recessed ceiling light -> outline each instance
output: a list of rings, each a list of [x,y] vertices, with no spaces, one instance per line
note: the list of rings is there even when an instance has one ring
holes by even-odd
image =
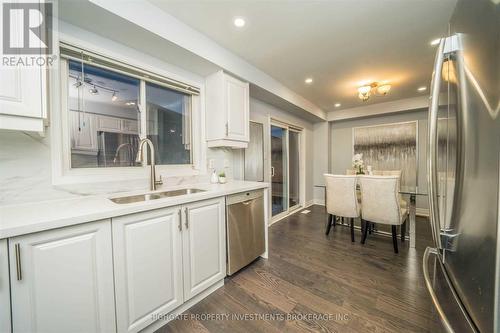
[[[236,18],[235,18],[233,22],[235,26],[239,28],[244,27],[246,23],[244,19],[242,17],[238,17]]]
[[[439,44],[441,39],[439,37],[438,39],[432,40],[430,43],[430,45],[434,46]]]
[[[417,90],[421,92],[425,91],[427,88],[426,86],[421,86],[423,87],[419,87]]]
[[[311,78],[306,78],[305,81],[306,84],[311,84],[313,81],[313,79]]]
[[[341,103],[335,103],[334,106],[335,107],[337,108],[341,106]]]

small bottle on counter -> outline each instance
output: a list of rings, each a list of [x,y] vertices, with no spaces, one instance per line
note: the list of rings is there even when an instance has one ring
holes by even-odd
[[[219,178],[214,168],[212,175],[211,176],[211,181],[210,179],[211,183],[213,183],[214,184],[219,182]]]

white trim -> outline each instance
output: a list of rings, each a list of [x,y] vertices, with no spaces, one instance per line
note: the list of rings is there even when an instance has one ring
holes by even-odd
[[[92,168],[70,169],[70,145],[69,122],[67,115],[67,108],[63,105],[67,98],[67,89],[66,85],[68,71],[65,59],[60,59],[60,71],[54,73],[50,76],[52,121],[51,145],[52,149],[52,181],[53,185],[95,182],[117,181],[135,179],[147,179],[149,175],[149,167],[101,168]],[[192,95],[191,111],[192,123],[192,165],[157,165],[157,173],[164,177],[187,176],[194,176],[206,173],[206,148],[204,120],[205,116],[205,88],[203,79],[197,82],[191,77],[184,76],[182,72],[174,73],[157,67],[153,67],[142,60],[137,51],[130,51],[126,47],[120,46],[125,50],[130,52],[118,56],[117,60],[148,70],[156,72],[161,75],[185,82],[200,89],[200,95]],[[101,38],[89,47],[89,43],[68,35],[62,34],[65,43],[75,45],[101,54],[105,54],[114,58],[116,55],[108,44],[106,40]],[[141,113],[141,128],[144,134],[147,125],[145,119],[146,115],[144,101],[144,91],[142,91],[139,106]],[[85,31],[79,31],[84,37],[91,38],[92,34]],[[162,62],[164,68],[171,66]],[[59,49],[55,48],[58,55]]]

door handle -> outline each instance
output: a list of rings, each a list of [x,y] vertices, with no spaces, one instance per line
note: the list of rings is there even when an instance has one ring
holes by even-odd
[[[179,219],[178,223],[178,227],[179,231],[182,231],[182,216],[181,209],[179,209],[178,214]]]
[[[274,167],[271,167],[271,177],[274,177],[275,176],[275,172]]]
[[[439,44],[435,59],[434,71],[431,86],[431,91],[428,120],[429,128],[428,134],[429,138],[429,148],[427,153],[428,167],[428,174],[427,179],[429,195],[429,207],[431,224],[434,242],[437,248],[441,248],[440,230],[437,191],[436,185],[438,184],[437,169],[437,151],[438,129],[437,129],[439,105],[439,97],[442,72],[444,57],[445,38],[442,38]]]
[[[185,226],[187,230],[189,227],[189,214],[187,206],[185,209]]]
[[[422,266],[425,283],[431,297],[433,303],[448,333],[455,333],[449,322],[439,302],[432,286],[429,274],[428,268],[428,264],[429,254],[433,254],[437,255],[437,250],[434,248],[427,247],[424,253],[423,258]]]
[[[15,245],[15,252],[16,266],[17,280],[20,281],[22,280],[22,273],[21,262],[20,249],[20,245],[21,244],[17,243]]]

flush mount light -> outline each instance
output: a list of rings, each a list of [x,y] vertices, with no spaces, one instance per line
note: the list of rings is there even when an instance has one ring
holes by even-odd
[[[428,88],[425,86],[421,86],[423,87],[419,87],[417,90],[420,92],[422,92],[426,90]]]
[[[384,96],[390,91],[391,87],[391,85],[389,84],[384,84],[377,87],[377,93],[380,95]]]
[[[337,108],[341,106],[341,103],[335,103],[334,106],[335,107]]]
[[[430,45],[433,46],[437,45],[439,44],[441,39],[439,38],[437,39],[435,39],[430,42]]]
[[[236,27],[240,28],[244,27],[246,23],[244,19],[241,17],[236,17],[235,19],[234,17],[233,23]]]
[[[311,78],[306,78],[305,81],[306,84],[311,84],[313,81],[313,79]]]
[[[384,83],[373,82],[368,84],[363,85],[359,87],[358,88],[358,97],[363,101],[367,101],[373,93],[378,95],[383,96],[387,95],[391,88],[391,85],[387,83],[384,80]]]

